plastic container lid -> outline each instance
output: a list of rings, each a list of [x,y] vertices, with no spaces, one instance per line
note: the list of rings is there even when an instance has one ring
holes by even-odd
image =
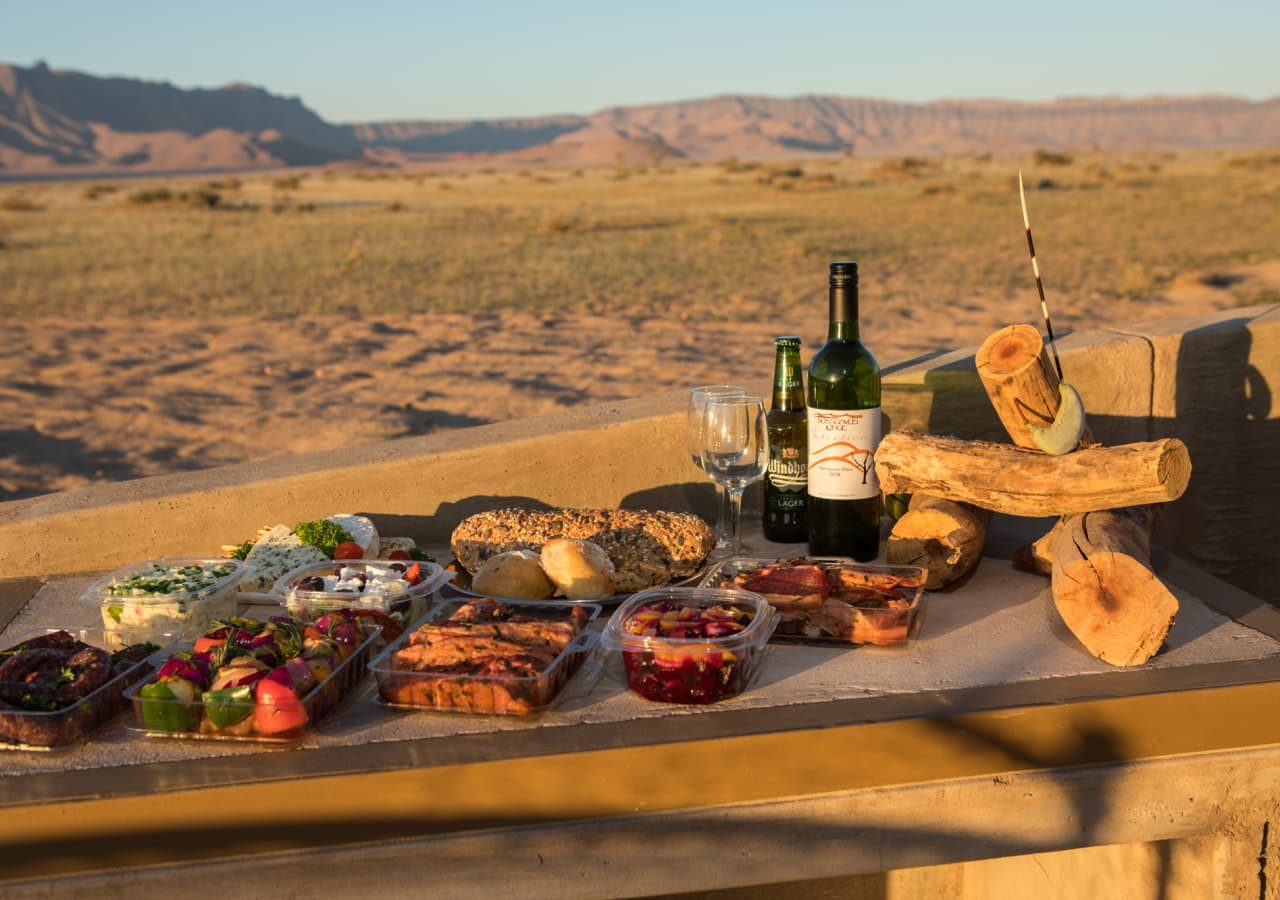
[[[218,558],[159,558],[129,565],[110,573],[89,586],[82,597],[85,601],[98,606],[107,606],[123,602],[134,604],[176,604],[180,606],[198,603],[237,586],[252,570],[241,560]],[[138,593],[123,593],[119,592],[129,579],[142,575],[153,567],[159,570],[173,570],[198,566],[226,570],[226,574],[214,576],[211,582],[195,587],[182,587],[180,582],[175,580],[169,589]]]
[[[682,648],[710,648],[720,651],[736,651],[765,646],[776,624],[777,613],[769,603],[757,594],[737,589],[696,587],[661,587],[640,592],[634,595],[619,608],[610,619],[602,636],[602,646],[609,650],[674,650]],[[741,631],[726,636],[683,638],[631,634],[624,630],[625,623],[643,606],[664,600],[675,605],[708,608],[719,605],[730,604],[748,608],[752,614],[751,622]]]
[[[304,608],[310,606],[322,611],[343,607],[388,610],[394,605],[411,604],[437,590],[451,579],[453,575],[434,562],[405,560],[361,560],[330,560],[303,565],[284,574],[276,582],[271,592],[282,604]],[[403,590],[367,589],[363,592],[306,590],[298,586],[304,580],[315,576],[337,574],[343,567],[364,571],[369,565],[389,568],[398,567],[406,571],[415,564],[421,569],[421,579],[416,585],[407,585]]]

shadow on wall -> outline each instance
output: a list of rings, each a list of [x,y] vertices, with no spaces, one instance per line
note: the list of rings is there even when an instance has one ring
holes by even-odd
[[[1280,467],[1280,416],[1276,416],[1275,389],[1280,382],[1280,355],[1264,359],[1255,346],[1250,317],[1240,317],[1186,332],[1179,346],[1174,389],[1176,415],[1173,420],[1160,419],[1153,423],[1154,437],[1178,437],[1188,445],[1194,470],[1188,491],[1157,524],[1157,538],[1164,546],[1215,574],[1274,603],[1280,603]]]

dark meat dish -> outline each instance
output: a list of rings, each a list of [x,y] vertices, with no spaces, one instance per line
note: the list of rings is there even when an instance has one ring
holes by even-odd
[[[56,631],[24,641],[0,652],[0,740],[32,746],[53,747],[73,742],[111,716],[123,703],[122,692],[129,675],[140,677],[149,670],[142,665],[158,647],[148,644],[136,644],[112,654],[77,639],[67,631]]]

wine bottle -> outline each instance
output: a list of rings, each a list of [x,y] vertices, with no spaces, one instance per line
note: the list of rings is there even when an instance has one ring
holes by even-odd
[[[873,560],[879,552],[880,489],[873,458],[881,436],[881,381],[878,363],[858,338],[858,271],[856,262],[843,261],[830,264],[828,341],[810,361],[808,393],[808,460],[807,483],[810,554],[818,556],[848,556],[860,561]]]
[[[767,540],[780,543],[802,543],[808,540],[807,495],[807,429],[802,370],[800,364],[800,337],[784,336],[775,338],[776,355],[771,408],[767,415],[770,456],[764,483],[764,509],[763,532]]]

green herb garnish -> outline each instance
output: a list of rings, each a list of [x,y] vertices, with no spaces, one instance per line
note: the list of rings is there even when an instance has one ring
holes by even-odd
[[[237,547],[231,554],[232,558],[242,561],[246,559],[248,554],[256,542],[252,540],[248,540]]]
[[[338,544],[354,540],[353,535],[340,525],[328,520],[319,520],[298,523],[294,528],[294,532],[303,543],[316,547],[331,558]]]
[[[425,553],[419,548],[415,546],[408,551],[411,559],[417,561],[422,561],[435,562],[434,558]]]

